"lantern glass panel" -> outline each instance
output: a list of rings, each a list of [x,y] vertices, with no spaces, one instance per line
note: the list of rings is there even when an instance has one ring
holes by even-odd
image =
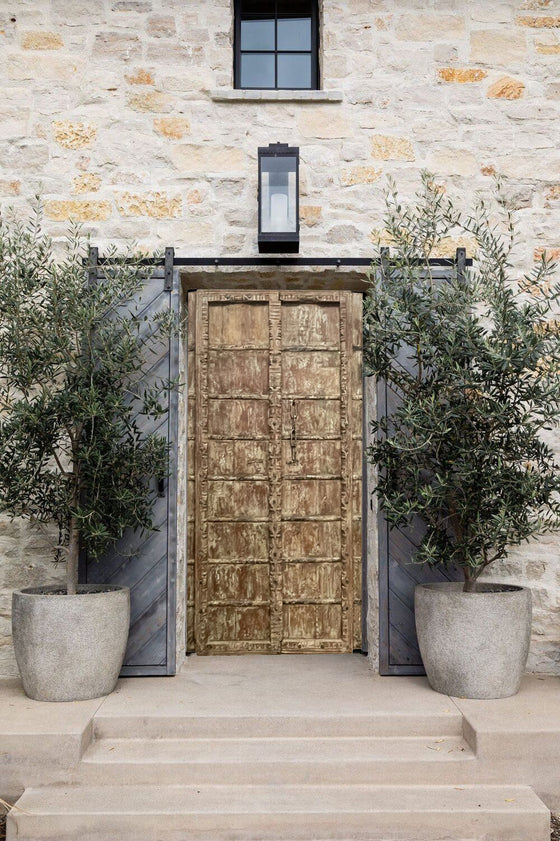
[[[296,208],[297,204],[296,195],[297,185],[296,168],[297,162],[295,156],[268,157],[264,156],[261,162],[261,232],[268,233],[297,232]]]

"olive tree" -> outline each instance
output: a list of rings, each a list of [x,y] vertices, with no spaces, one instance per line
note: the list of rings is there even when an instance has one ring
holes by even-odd
[[[507,557],[509,547],[560,527],[560,473],[550,434],[560,418],[560,322],[557,318],[560,288],[553,264],[543,256],[529,273],[521,276],[513,269],[512,250],[516,242],[514,218],[499,185],[490,200],[480,200],[472,212],[461,211],[429,174],[425,174],[415,201],[403,206],[393,185],[387,190],[385,227],[392,245],[383,269],[372,270],[364,317],[364,357],[366,373],[384,379],[396,396],[397,409],[373,422],[374,439],[367,456],[378,467],[377,495],[391,526],[404,526],[416,515],[425,523],[426,531],[413,560],[417,563],[455,565],[463,569],[466,589],[473,589],[478,576],[494,561]],[[447,281],[436,281],[428,258],[437,246],[456,235],[468,236],[475,246],[474,266],[463,275],[454,270]]]
[[[149,268],[138,254],[110,249],[101,275],[92,282],[86,267],[87,241],[75,227],[61,246],[43,232],[39,206],[25,222],[12,217],[0,219],[0,511],[11,517],[26,517],[40,523],[57,523],[59,539],[53,548],[57,558],[67,558],[67,594],[77,592],[79,551],[98,557],[129,528],[150,529],[155,481],[168,473],[168,446],[160,435],[142,436],[136,419],[139,413],[157,416],[166,413],[165,393],[176,384],[162,380],[143,387],[143,370],[165,335],[175,328],[168,314],[148,322],[137,303]]]

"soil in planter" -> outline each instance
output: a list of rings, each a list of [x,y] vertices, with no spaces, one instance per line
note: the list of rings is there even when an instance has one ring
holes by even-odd
[[[516,592],[523,588],[516,585],[503,584],[491,582],[472,582],[472,590],[466,590],[463,592],[482,593]]]
[[[77,595],[86,595],[111,592],[122,589],[122,588],[116,585],[100,585],[96,587],[89,585],[85,588],[79,586],[77,590]],[[55,589],[48,587],[43,587],[25,588],[25,593],[33,595],[45,595],[54,596],[61,595],[66,596],[67,592],[66,588]]]

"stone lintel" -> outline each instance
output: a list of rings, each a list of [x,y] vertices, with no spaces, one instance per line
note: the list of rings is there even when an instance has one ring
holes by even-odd
[[[351,291],[366,293],[369,289],[368,274],[368,267],[364,266],[362,270],[345,267],[283,267],[257,267],[253,268],[225,267],[217,271],[215,266],[192,268],[180,267],[180,273],[183,290],[188,291],[198,289],[269,290],[275,289],[288,290]]]

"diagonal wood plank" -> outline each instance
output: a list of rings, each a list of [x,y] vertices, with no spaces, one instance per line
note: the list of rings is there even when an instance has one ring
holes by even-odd
[[[414,589],[417,584],[430,582],[461,579],[461,572],[454,568],[445,569],[414,565],[412,558],[426,531],[425,526],[421,519],[416,516],[406,527],[390,528],[381,507],[378,522],[380,631],[380,674],[416,674],[423,673],[416,633],[414,614]],[[401,399],[399,393],[384,382],[379,382],[377,392],[377,413],[388,417],[388,435],[391,435],[392,427],[390,418],[399,406]],[[399,354],[396,364],[410,373],[415,373],[415,358],[404,347]],[[443,270],[437,277],[443,283],[448,275]]]
[[[169,396],[169,404],[164,415],[154,419],[135,411],[132,418],[142,436],[154,434],[163,436],[170,446],[170,475],[154,499],[153,520],[156,530],[151,532],[127,531],[113,548],[97,561],[83,557],[81,565],[81,580],[85,583],[111,583],[129,587],[131,592],[131,624],[124,666],[124,674],[161,674],[163,669],[172,675],[175,667],[175,621],[169,622],[169,605],[173,603],[174,577],[169,578],[176,561],[175,511],[176,505],[175,480],[177,435],[177,395],[173,391]],[[163,289],[163,273],[157,270],[152,277],[147,278],[137,300],[128,307],[144,317],[138,336],[145,362],[139,389],[150,387],[157,380],[173,378],[177,372],[178,354],[177,350],[178,336],[152,342],[154,320],[158,314],[172,309],[178,311],[178,277],[174,277],[174,285],[171,291]],[[131,404],[136,411],[135,399],[131,397]]]

